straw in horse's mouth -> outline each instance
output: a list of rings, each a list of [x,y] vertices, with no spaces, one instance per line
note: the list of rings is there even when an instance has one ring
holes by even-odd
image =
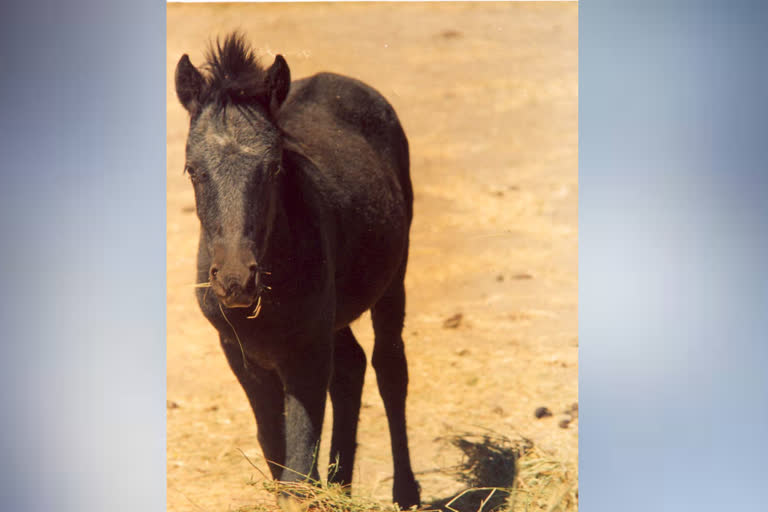
[[[227,317],[222,306],[219,302],[219,308],[223,317],[232,330],[234,334],[239,346],[241,350],[241,354],[243,359],[243,365],[247,370],[248,366],[247,361],[242,342],[234,327]]]
[[[248,319],[253,319],[258,317],[260,313],[261,309],[261,305],[262,299],[261,295],[258,295],[255,307],[251,315],[247,316]],[[212,286],[210,282],[204,282],[202,283],[197,283],[193,286],[196,288],[209,288]],[[271,290],[271,287],[266,285],[262,285],[264,289]],[[263,272],[264,274],[271,275],[271,272]]]
[[[261,295],[259,295],[257,299],[257,302],[253,313],[249,316],[246,318],[251,319],[258,317],[261,310]]]

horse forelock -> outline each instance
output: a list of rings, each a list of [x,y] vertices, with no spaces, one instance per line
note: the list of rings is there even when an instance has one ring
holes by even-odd
[[[267,84],[267,71],[260,63],[254,51],[246,41],[243,35],[237,32],[232,32],[224,38],[223,42],[217,38],[215,42],[211,42],[206,53],[206,60],[202,68],[205,74],[206,90],[203,96],[203,104],[213,105],[222,109],[228,105],[244,104],[245,105],[257,103],[263,107],[268,109],[270,99]]]

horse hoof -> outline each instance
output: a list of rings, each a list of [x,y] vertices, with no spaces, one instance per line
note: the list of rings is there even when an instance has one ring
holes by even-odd
[[[411,481],[393,488],[393,502],[402,510],[407,510],[421,505],[420,498],[420,493],[421,487],[415,479]]]

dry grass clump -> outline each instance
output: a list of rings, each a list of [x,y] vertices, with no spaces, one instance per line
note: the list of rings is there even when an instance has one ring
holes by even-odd
[[[575,471],[534,445],[532,441],[523,437],[514,439],[494,434],[462,434],[438,439],[462,451],[462,461],[457,465],[439,471],[453,476],[468,487],[454,495],[422,505],[421,512],[570,512],[578,510],[578,483]],[[325,485],[309,482],[286,484],[266,478],[251,483],[259,485],[274,495],[285,492],[300,496],[307,512],[394,512],[399,509],[390,504],[383,504],[365,496],[351,496],[336,484]],[[259,505],[238,509],[238,512],[279,512],[274,500],[271,505]]]
[[[351,496],[347,493],[337,484],[331,484],[327,486],[321,486],[315,485],[310,482],[281,483],[270,480],[259,481],[264,489],[275,495],[282,492],[286,492],[301,497],[302,504],[308,512],[365,512],[394,511],[392,506],[386,507],[369,498],[360,496]],[[274,501],[270,506],[260,505],[238,509],[238,512],[280,512]]]
[[[441,510],[453,512],[569,512],[578,510],[578,495],[576,474],[563,463],[535,446],[532,441],[521,436],[515,439],[496,434],[462,434],[443,439],[463,452],[463,461],[451,470],[457,479],[469,486],[455,497],[432,504]]]
[[[332,483],[326,484],[309,479],[301,482],[286,483],[274,481],[259,470],[262,476],[259,480],[249,482],[250,485],[260,485],[273,496],[270,505],[259,504],[237,509],[237,512],[281,512],[276,503],[276,497],[283,492],[300,498],[302,509],[308,512],[363,512],[394,511],[392,506],[386,507],[374,500],[364,496],[352,496],[341,485]],[[258,470],[259,469],[241,450],[242,454],[251,465]]]

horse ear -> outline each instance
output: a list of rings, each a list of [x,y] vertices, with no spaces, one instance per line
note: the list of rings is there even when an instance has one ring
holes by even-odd
[[[290,70],[283,56],[278,54],[275,58],[274,62],[267,72],[267,86],[270,97],[270,110],[273,117],[274,117],[288,94],[290,86]]]
[[[188,55],[184,54],[178,62],[175,74],[175,83],[177,96],[180,102],[193,118],[197,114],[200,107],[200,97],[206,80],[190,61]]]

